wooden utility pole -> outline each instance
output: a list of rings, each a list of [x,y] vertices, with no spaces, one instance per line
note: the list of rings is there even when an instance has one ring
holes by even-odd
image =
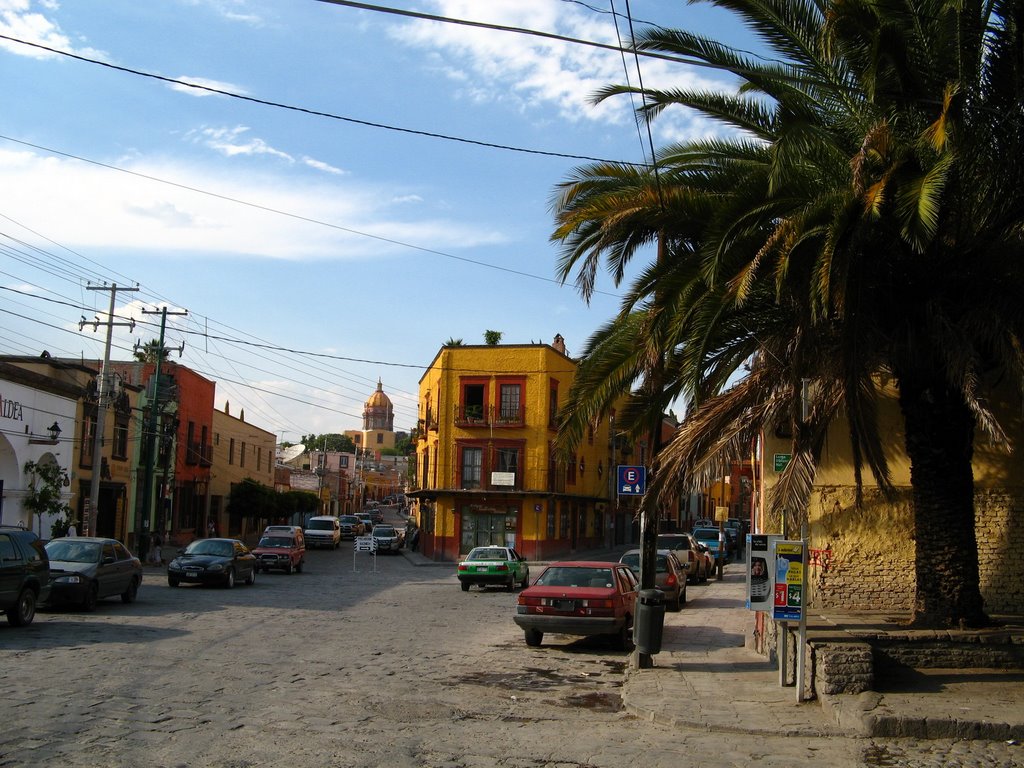
[[[94,535],[94,521],[98,512],[99,495],[102,471],[102,448],[105,429],[106,411],[109,404],[108,394],[109,386],[107,369],[109,365],[112,342],[113,326],[126,326],[133,331],[135,324],[134,318],[124,322],[114,322],[114,313],[117,291],[138,291],[139,287],[127,288],[118,288],[116,283],[109,286],[87,286],[87,290],[110,291],[108,318],[105,322],[96,317],[91,323],[83,318],[79,324],[80,331],[86,324],[92,324],[95,332],[101,324],[106,326],[106,336],[104,354],[98,378],[96,419],[92,453],[92,473],[90,483],[90,497],[83,516],[83,535],[88,536]]]

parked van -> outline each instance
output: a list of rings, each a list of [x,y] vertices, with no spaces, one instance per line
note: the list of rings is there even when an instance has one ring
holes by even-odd
[[[310,518],[305,526],[304,533],[307,548],[325,547],[336,549],[340,546],[341,536],[340,518],[333,516],[316,516]]]

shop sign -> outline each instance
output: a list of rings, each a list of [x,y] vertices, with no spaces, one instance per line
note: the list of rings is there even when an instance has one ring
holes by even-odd
[[[4,418],[19,421],[23,421],[23,407],[21,403],[7,398],[0,394],[0,415]]]

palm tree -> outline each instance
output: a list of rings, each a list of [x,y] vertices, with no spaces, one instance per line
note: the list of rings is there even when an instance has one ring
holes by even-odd
[[[787,416],[794,428],[795,459],[784,476],[775,502],[805,505],[825,429],[840,412],[848,416],[858,484],[865,465],[884,491],[892,492],[876,417],[879,373],[891,376],[897,387],[910,465],[915,529],[918,623],[933,625],[984,624],[974,529],[972,457],[975,430],[980,427],[997,443],[1007,440],[984,397],[995,374],[1023,385],[1021,244],[1024,168],[1021,125],[1024,70],[1020,63],[1020,4],[900,0],[882,5],[865,0],[718,0],[759,33],[778,59],[758,60],[684,31],[653,30],[636,39],[637,47],[699,58],[735,74],[744,83],[738,95],[670,91],[645,93],[645,109],[652,115],[677,105],[695,108],[741,131],[741,137],[676,146],[660,152],[674,183],[714,210],[683,251],[671,240],[667,265],[686,274],[670,290],[637,281],[632,302],[645,295],[662,315],[675,392],[686,392],[695,409],[662,458],[655,486],[673,493],[711,471],[756,432]],[[731,390],[724,386],[746,361],[751,374]],[[813,381],[813,399],[801,409],[801,380]],[[601,98],[630,90],[613,86]],[[591,258],[603,252],[596,244],[588,246]]]

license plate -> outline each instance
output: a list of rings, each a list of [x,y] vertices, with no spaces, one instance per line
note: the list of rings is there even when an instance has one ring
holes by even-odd
[[[185,574],[191,576],[195,576],[199,574],[201,572],[197,569],[185,569]]]
[[[553,600],[553,606],[556,610],[565,611],[572,611],[574,608],[574,600]]]
[[[488,566],[477,566],[476,569],[477,572],[487,572],[488,570]]]

